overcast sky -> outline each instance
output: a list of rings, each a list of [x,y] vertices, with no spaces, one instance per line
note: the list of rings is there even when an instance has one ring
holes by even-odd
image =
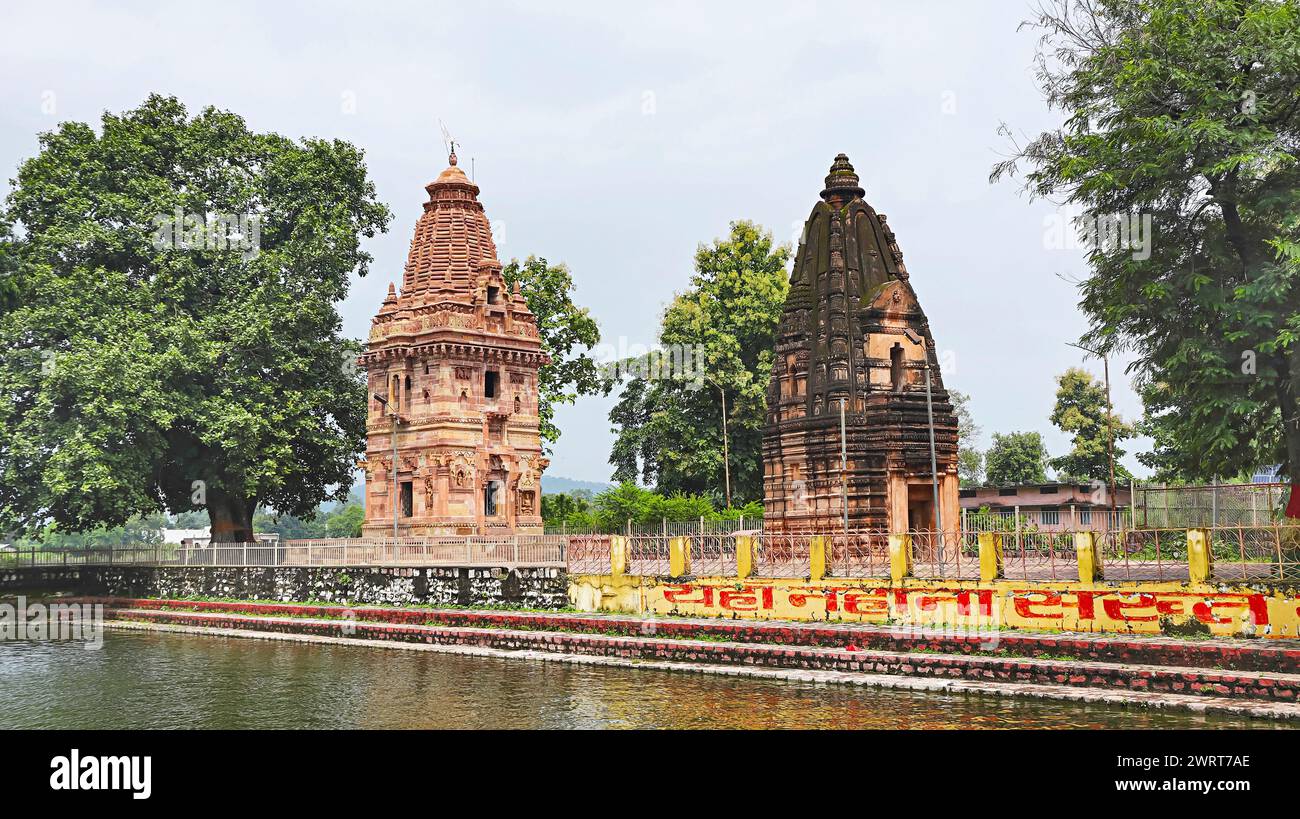
[[[985,446],[992,432],[1039,430],[1053,455],[1064,454],[1069,440],[1049,423],[1057,374],[1081,360],[1069,343],[1086,328],[1070,280],[1086,273],[1082,252],[1049,240],[1056,206],[1026,199],[1014,183],[988,184],[989,167],[1007,150],[998,124],[1029,135],[1056,123],[1031,79],[1035,33],[1015,30],[1030,9],[1027,2],[675,3],[287,3],[60,3],[5,4],[5,47],[0,55],[0,179],[37,150],[36,134],[66,119],[97,123],[101,112],[135,108],[150,91],[178,96],[193,112],[209,104],[241,114],[256,131],[349,140],[363,149],[380,198],[395,212],[390,231],[367,243],[376,263],[341,307],[347,334],[363,338],[391,280],[398,283],[426,184],[446,165],[440,119],[461,143],[462,165],[473,169],[504,260],[536,254],[572,268],[579,303],[592,309],[609,343],[652,344],[665,304],[687,284],[697,244],[725,235],[732,219],[754,219],[788,242],[812,207],[834,154],[846,152],[862,177],[868,202],[888,215],[940,349],[955,363],[943,371],[947,386],[969,393]],[[550,474],[588,480],[608,480],[612,396],[562,408]],[[1141,410],[1120,363],[1111,362],[1116,409],[1130,420]],[[1101,363],[1084,364],[1100,377]]]

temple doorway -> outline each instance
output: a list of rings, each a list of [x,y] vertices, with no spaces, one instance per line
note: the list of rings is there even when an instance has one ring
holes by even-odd
[[[907,530],[913,532],[929,532],[937,530],[933,493],[933,489],[930,483],[924,484],[909,484],[908,489],[908,513]]]

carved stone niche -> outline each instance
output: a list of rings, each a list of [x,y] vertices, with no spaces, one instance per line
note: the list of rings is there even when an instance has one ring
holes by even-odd
[[[449,469],[451,490],[463,492],[472,491],[475,480],[475,472],[473,464],[463,453],[459,453],[450,460]]]
[[[518,491],[518,510],[520,515],[530,516],[535,514],[535,494],[533,490],[529,489],[522,489]]]

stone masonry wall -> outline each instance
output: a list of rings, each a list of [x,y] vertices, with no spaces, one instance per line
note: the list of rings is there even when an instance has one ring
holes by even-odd
[[[385,605],[429,605],[481,607],[505,606],[556,610],[568,606],[568,585],[565,570],[557,568],[353,567],[293,567],[243,568],[104,566],[79,568],[55,590],[50,578],[27,577],[5,582],[4,576],[49,570],[22,569],[0,575],[0,591],[37,588],[112,597],[207,597],[268,600],[291,602],[322,601]]]
[[[81,590],[81,568],[59,567],[0,568],[0,595],[43,594],[66,592],[77,592]]]

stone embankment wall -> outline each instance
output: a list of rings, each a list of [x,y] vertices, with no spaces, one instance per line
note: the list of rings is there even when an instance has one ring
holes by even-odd
[[[568,582],[563,568],[362,567],[276,567],[272,568],[101,566],[71,569],[19,569],[0,572],[0,594],[42,591],[118,597],[205,597],[286,601],[290,602],[323,601],[381,605],[506,606],[555,610],[568,606]]]
[[[65,592],[79,592],[81,588],[81,569],[58,566],[51,567],[0,568],[0,596],[8,596],[24,594],[45,594]]]

